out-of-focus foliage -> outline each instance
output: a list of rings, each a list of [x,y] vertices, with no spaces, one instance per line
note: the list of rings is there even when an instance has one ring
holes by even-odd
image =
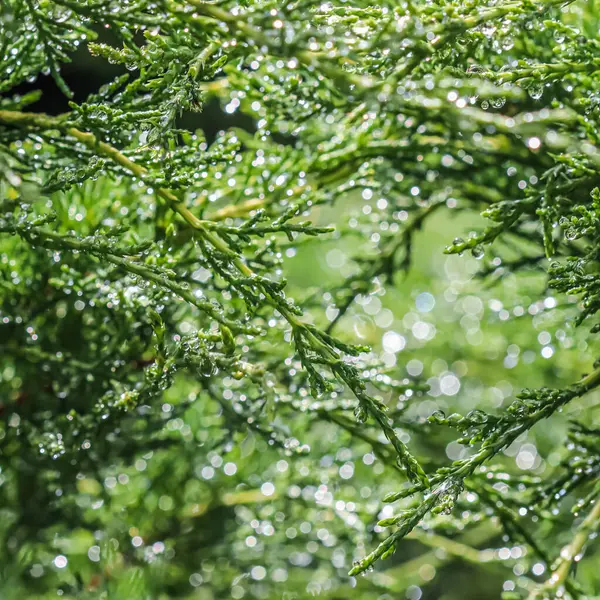
[[[591,598],[600,593],[596,536],[600,522],[600,421],[597,410],[600,259],[600,20],[594,2],[522,1],[277,3],[266,1],[208,3],[198,0],[2,0],[0,18],[0,598],[15,598],[327,598]],[[129,71],[57,117],[27,109],[40,95],[14,91],[49,74],[66,96],[72,95],[60,67],[84,44],[92,54]],[[244,113],[255,123],[251,130],[230,127],[209,144],[202,130],[186,130],[181,119],[216,99],[228,115]],[[111,31],[115,43],[101,43],[98,32]]]

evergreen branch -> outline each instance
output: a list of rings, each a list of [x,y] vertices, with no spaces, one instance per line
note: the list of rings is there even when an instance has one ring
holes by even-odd
[[[409,510],[398,517],[389,518],[379,524],[383,526],[398,525],[398,529],[385,539],[376,549],[363,559],[357,562],[349,574],[356,575],[368,570],[376,561],[391,555],[395,550],[397,543],[418,525],[425,515],[434,510],[451,510],[454,500],[462,488],[462,481],[473,473],[479,467],[508,446],[523,433],[527,431],[540,421],[547,418],[570,401],[585,394],[600,385],[600,367],[564,391],[543,390],[537,391],[527,390],[519,396],[528,402],[515,401],[509,409],[508,414],[486,428],[487,416],[482,426],[480,436],[483,442],[479,451],[469,458],[455,462],[451,467],[444,467],[429,477],[432,490],[417,507]],[[392,502],[412,495],[426,488],[420,484],[402,491],[390,494],[384,498],[384,502]]]
[[[410,480],[427,485],[427,476],[420,465],[397,436],[385,413],[386,407],[366,392],[366,385],[358,370],[348,362],[343,362],[339,351],[356,354],[357,350],[341,343],[330,336],[300,321],[296,316],[298,312],[270,282],[260,279],[250,268],[243,259],[232,250],[225,241],[211,232],[203,221],[194,215],[172,191],[160,187],[156,193],[206,242],[250,282],[260,287],[270,305],[284,317],[290,325],[303,363],[311,375],[313,389],[318,393],[329,387],[310,364],[315,358],[308,356],[305,344],[331,369],[332,373],[352,391],[359,401],[364,420],[367,414],[374,418],[397,452],[398,459]],[[147,173],[146,169],[132,161],[115,148],[97,139],[95,135],[65,125],[64,120],[36,114],[0,111],[0,122],[21,127],[39,127],[43,129],[60,129],[91,149],[109,158],[143,180]],[[148,275],[145,269],[131,263],[128,267]],[[174,286],[173,282],[167,281],[163,285]],[[125,264],[124,259],[118,259],[121,266]],[[185,298],[190,299],[187,291]]]
[[[147,249],[148,245],[142,245],[125,249],[100,243],[94,238],[79,238],[69,235],[63,235],[32,225],[26,221],[19,223],[7,223],[0,219],[0,233],[17,233],[25,240],[32,245],[61,250],[69,250],[91,255],[101,258],[146,281],[152,282],[182,298],[191,305],[196,307],[220,323],[229,327],[236,332],[252,333],[256,334],[259,330],[228,319],[215,305],[189,290],[186,286],[175,281],[172,273],[167,273],[135,261],[131,257]]]
[[[445,562],[459,558],[502,576],[505,599],[584,596],[574,570],[598,530],[600,450],[594,400],[579,402],[578,423],[563,408],[600,385],[594,335],[600,331],[600,83],[598,19],[593,3],[552,0],[477,0],[445,3],[361,1],[347,3],[172,0],[2,0],[0,12],[0,501],[7,519],[0,531],[0,556],[6,564],[0,597],[111,595],[117,597],[189,596],[192,585],[217,598],[316,594],[360,600],[378,593],[415,595],[410,585],[426,585]],[[80,89],[76,74],[104,60],[126,70],[57,117],[36,112],[48,78],[67,96]],[[350,574],[363,573],[394,552],[406,536],[408,544],[443,548],[361,580],[346,579],[349,556],[361,557]],[[480,263],[428,255],[456,235],[445,251],[485,259]],[[503,400],[527,380],[550,387],[522,390],[510,405]],[[489,577],[471,595],[493,595],[497,579]],[[549,417],[567,435],[532,428]],[[363,547],[381,528],[390,528],[370,554]],[[594,371],[568,386],[583,361]],[[489,543],[500,524],[503,547],[493,551]],[[416,263],[398,295],[395,279]],[[433,215],[424,245],[416,237]],[[396,514],[378,504],[402,500]],[[482,207],[487,229],[471,220]],[[540,563],[552,573],[538,586]],[[86,45],[95,61],[87,63],[79,50]],[[375,341],[375,351],[349,340]],[[480,411],[490,397],[496,413]],[[362,308],[344,318],[358,297]],[[449,234],[448,222],[468,230]],[[375,533],[365,522],[379,515]],[[555,544],[572,534],[560,554]],[[495,276],[507,283],[490,291]]]
[[[559,594],[561,589],[566,585],[569,574],[574,564],[582,558],[585,546],[588,542],[590,538],[600,527],[600,500],[596,500],[588,514],[578,527],[571,542],[562,548],[559,557],[550,577],[546,583],[532,591],[529,597],[532,600],[539,598],[554,598]]]

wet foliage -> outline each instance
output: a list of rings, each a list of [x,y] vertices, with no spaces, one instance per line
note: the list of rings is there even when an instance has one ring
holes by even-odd
[[[598,414],[600,303],[600,15],[592,1],[355,2],[321,3],[256,1],[211,3],[200,0],[3,0],[0,10],[0,594],[4,598],[303,598],[464,598],[445,565],[458,560],[480,575],[470,598],[591,598],[600,592],[600,579],[592,567],[600,518],[600,422]],[[39,111],[40,93],[17,91],[49,75],[67,98],[73,95],[60,69],[84,45],[94,59],[122,66],[123,74],[58,116]],[[216,100],[225,114],[244,114],[254,126],[222,130],[214,140],[185,126],[187,116]]]

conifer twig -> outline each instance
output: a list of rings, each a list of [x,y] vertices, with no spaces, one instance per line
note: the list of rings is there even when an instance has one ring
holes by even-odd
[[[592,535],[600,529],[600,500],[596,499],[590,511],[581,523],[577,528],[572,540],[566,545],[561,550],[555,566],[549,579],[541,586],[533,590],[529,597],[529,600],[535,600],[541,598],[553,598],[557,596],[557,592],[564,587],[570,572],[574,564],[581,560],[586,545]]]

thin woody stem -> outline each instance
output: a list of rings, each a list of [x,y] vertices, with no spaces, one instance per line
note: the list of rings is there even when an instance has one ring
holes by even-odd
[[[538,598],[554,597],[553,592],[558,590],[566,584],[569,574],[573,564],[581,560],[584,550],[586,544],[590,538],[600,527],[600,499],[596,498],[595,502],[592,509],[581,523],[576,532],[571,542],[563,547],[560,552],[558,562],[550,577],[542,586],[535,589],[529,596],[529,600],[534,600]]]

